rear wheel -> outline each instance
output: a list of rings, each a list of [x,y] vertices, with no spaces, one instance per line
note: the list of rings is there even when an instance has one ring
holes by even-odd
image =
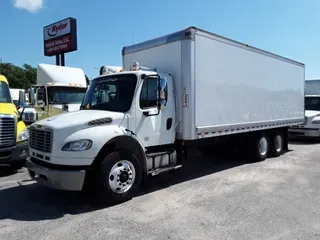
[[[133,153],[124,150],[120,151],[113,152],[106,157],[102,162],[100,166],[100,170],[97,185],[97,193],[99,194],[99,198],[100,202],[109,204],[115,204],[123,202],[128,200],[132,198],[137,191],[141,183],[142,177],[142,169],[139,161]]]
[[[266,133],[262,132],[258,134],[253,138],[252,142],[249,147],[251,148],[252,146],[252,150],[250,152],[250,159],[252,162],[256,162],[263,161],[267,158],[269,151],[269,139]]]
[[[273,135],[271,139],[270,150],[270,156],[274,157],[278,157],[279,156],[283,153],[284,149],[284,138],[283,134],[279,131],[274,134]]]

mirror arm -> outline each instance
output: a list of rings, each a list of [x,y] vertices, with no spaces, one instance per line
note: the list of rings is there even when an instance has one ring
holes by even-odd
[[[23,108],[20,115],[19,114],[18,121],[22,121],[22,118],[25,108],[24,106]]]

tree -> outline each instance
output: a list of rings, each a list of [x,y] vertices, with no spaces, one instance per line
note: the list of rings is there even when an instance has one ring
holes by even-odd
[[[37,69],[28,64],[23,64],[23,67],[15,66],[14,64],[10,63],[0,63],[0,74],[4,75],[8,80],[9,82],[9,87],[12,88],[28,89],[32,85],[36,83]]]

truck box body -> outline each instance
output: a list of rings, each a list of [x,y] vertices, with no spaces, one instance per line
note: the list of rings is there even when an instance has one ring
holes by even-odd
[[[300,124],[304,122],[304,89],[305,69],[304,64],[234,41],[196,28],[191,27],[184,30],[148,41],[123,48],[123,68],[127,71],[134,60],[142,66],[154,68],[159,72],[168,72],[173,76],[176,95],[178,125],[177,130],[177,139],[184,140],[192,140],[205,137],[210,137],[285,126]]]

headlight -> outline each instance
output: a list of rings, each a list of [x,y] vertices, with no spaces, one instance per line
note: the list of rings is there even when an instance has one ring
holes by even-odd
[[[29,137],[29,133],[28,128],[24,128],[26,129],[22,130],[18,136],[18,141],[23,141],[28,139]]]
[[[313,123],[311,124],[320,124],[320,120],[316,120],[311,122]]]
[[[63,146],[61,150],[64,151],[85,151],[91,148],[92,144],[92,141],[87,139],[83,139],[81,140],[80,140],[68,142]]]

